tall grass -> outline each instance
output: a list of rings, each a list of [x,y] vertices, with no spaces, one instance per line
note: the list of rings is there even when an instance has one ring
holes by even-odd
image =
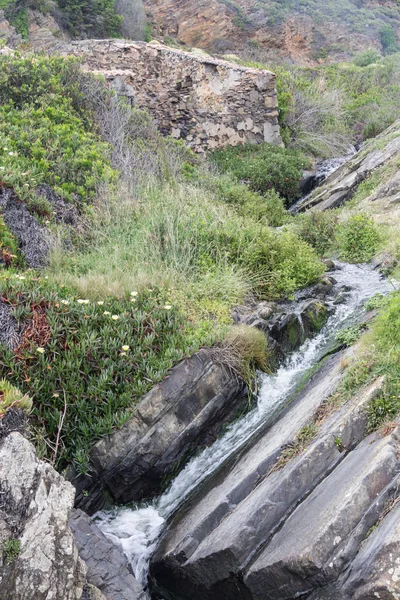
[[[85,297],[96,299],[106,294],[120,296],[131,290],[143,290],[154,286],[173,289],[175,298],[192,313],[227,317],[231,306],[244,300],[246,294],[253,293],[261,297],[274,298],[286,295],[318,278],[324,269],[311,247],[291,232],[274,230],[249,218],[243,218],[231,207],[216,200],[212,194],[194,185],[177,182],[173,185],[151,185],[142,191],[141,198],[135,199],[120,191],[112,195],[105,193],[96,206],[87,236],[81,243],[79,251],[67,253],[62,247],[53,252],[49,273],[57,282],[72,285]]]

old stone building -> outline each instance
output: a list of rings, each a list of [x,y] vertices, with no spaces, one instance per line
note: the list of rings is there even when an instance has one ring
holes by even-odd
[[[65,53],[77,55],[83,57],[83,69],[102,73],[118,93],[130,97],[133,103],[148,110],[163,133],[185,141],[197,152],[246,142],[259,143],[264,141],[275,144],[281,144],[277,110],[276,75],[268,71],[242,67],[225,61],[215,59],[204,53],[186,52],[166,47],[156,43],[128,42],[113,40],[83,40],[70,43]]]

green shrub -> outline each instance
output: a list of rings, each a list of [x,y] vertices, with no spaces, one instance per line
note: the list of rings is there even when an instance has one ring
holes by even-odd
[[[110,147],[92,132],[93,124],[79,107],[80,96],[75,79],[76,61],[34,56],[23,58],[17,56],[0,56],[0,99],[3,103],[0,107],[0,155],[2,180],[13,187],[21,199],[34,201],[34,190],[42,183],[47,183],[60,195],[79,204],[90,202],[94,197],[99,181],[114,179],[116,174],[109,165]]]
[[[340,331],[336,334],[336,340],[341,344],[346,346],[350,346],[354,344],[360,337],[366,328],[365,324],[361,324],[357,325],[354,325]]]
[[[366,67],[372,64],[376,63],[382,58],[380,53],[374,48],[370,48],[356,55],[353,60],[354,64],[360,67]]]
[[[208,189],[215,193],[218,199],[237,208],[239,214],[251,217],[257,221],[262,221],[272,227],[279,227],[286,223],[290,220],[290,216],[285,207],[283,199],[274,190],[270,190],[263,195],[250,190],[245,184],[239,182],[228,174],[226,175],[205,177],[200,174],[200,185],[206,185]]]
[[[32,401],[30,397],[26,394],[22,394],[19,389],[11,385],[8,381],[4,379],[0,379],[0,420],[10,408],[19,408],[28,412],[29,413],[32,408]]]
[[[386,24],[381,27],[380,32],[380,37],[383,48],[386,54],[391,54],[397,51],[397,38],[396,33],[392,25]]]
[[[372,218],[362,214],[352,216],[337,228],[337,238],[340,251],[340,255],[342,259],[350,262],[357,263],[367,262],[372,259],[379,247],[381,240],[381,234]]]
[[[269,144],[254,145],[250,144],[245,144],[240,146],[230,147],[213,152],[211,159],[217,166],[222,173],[230,173],[239,180],[248,184],[251,189],[259,193],[264,194],[272,189],[286,199],[289,205],[299,197],[299,182],[303,171],[309,164],[308,159],[301,152],[285,149]]]
[[[331,211],[323,211],[313,210],[306,213],[296,216],[296,231],[300,238],[312,246],[320,256],[324,256],[332,247],[335,241],[335,237],[338,220],[337,212]]]
[[[115,0],[81,0],[78,2],[75,0],[56,0],[62,12],[62,16],[63,24],[74,37],[91,37],[96,38],[119,37],[123,18],[115,13]]]
[[[21,544],[20,540],[14,538],[10,538],[4,542],[3,549],[3,554],[5,561],[9,566],[19,555],[21,550]]]

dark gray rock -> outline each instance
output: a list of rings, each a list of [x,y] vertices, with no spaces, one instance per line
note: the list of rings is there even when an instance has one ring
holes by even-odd
[[[52,188],[46,184],[42,184],[36,189],[36,196],[45,198],[50,204],[54,212],[55,221],[67,225],[80,229],[81,227],[81,220],[79,216],[79,213],[75,206],[56,194]]]
[[[26,261],[27,265],[34,268],[38,268],[42,267],[46,264],[51,242],[50,234],[45,228],[41,227],[33,215],[28,210],[26,204],[20,201],[11,189],[0,186],[0,210],[2,213],[6,224],[17,240],[21,251]]]
[[[148,498],[159,492],[178,467],[182,467],[192,452],[212,443],[225,424],[233,420],[237,414],[249,405],[244,382],[225,366],[216,362],[211,351],[202,350],[194,356],[182,362],[170,371],[169,376],[149,392],[137,406],[134,417],[118,431],[98,442],[91,453],[91,476],[75,478],[73,473],[68,474],[77,489],[77,506],[89,512],[93,512],[103,506],[108,494],[118,504]]]
[[[311,591],[336,579],[353,558],[369,529],[376,523],[383,511],[386,502],[393,496],[400,481],[397,474],[399,469],[398,446],[395,440],[373,436],[368,438],[341,463],[311,494],[287,520],[281,529],[253,563],[245,577],[245,585],[250,590],[252,598],[259,600],[285,600]]]
[[[235,465],[222,482],[196,502],[192,500],[187,515],[181,516],[166,535],[153,561],[152,574],[158,587],[177,598],[210,599],[224,598],[229,599],[268,598],[269,587],[275,585],[266,578],[260,583],[264,596],[256,596],[243,577],[254,561],[259,551],[280,536],[280,526],[285,527],[298,503],[305,504],[310,491],[322,485],[331,471],[340,466],[347,453],[363,439],[366,423],[365,407],[381,388],[382,381],[378,380],[337,413],[327,419],[318,435],[305,452],[292,460],[281,470],[271,470],[278,455],[274,449],[278,443],[282,444],[291,437],[291,428],[300,427],[305,415],[309,414],[310,402],[320,403],[325,395],[323,378],[307,388],[299,400]],[[295,545],[297,539],[295,530],[291,538],[290,528],[285,535],[287,546]],[[305,521],[305,530],[313,534],[312,518]],[[295,594],[281,597],[291,599]],[[340,447],[336,442],[339,437],[341,441]],[[302,530],[300,541],[305,536]]]
[[[321,302],[317,300],[309,299],[300,304],[297,308],[295,312],[291,311],[276,314],[269,320],[268,327],[268,333],[279,345],[283,353],[291,352],[300,346],[306,339],[311,337],[320,331],[328,318],[328,312],[326,306]]]
[[[342,589],[346,596],[354,600],[397,600],[400,596],[400,509],[399,498],[397,494],[392,502],[388,503],[386,508],[388,513],[378,527],[375,527],[364,543],[352,564],[348,574],[342,578]]]
[[[132,571],[122,550],[107,537],[101,531],[82,510],[73,510],[69,521],[69,525],[74,535],[75,542],[80,556],[87,566],[87,581],[99,589],[107,600],[138,600],[145,597],[142,589],[134,577]]]
[[[0,298],[0,345],[4,345],[12,350],[20,344],[22,332],[22,328],[21,327],[11,313],[11,307]]]

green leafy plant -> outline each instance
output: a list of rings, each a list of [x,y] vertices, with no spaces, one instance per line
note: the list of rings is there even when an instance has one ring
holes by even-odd
[[[18,388],[11,385],[8,381],[4,379],[0,379],[0,420],[10,408],[19,408],[29,413],[32,408],[32,400],[27,394],[23,394]]]
[[[259,193],[263,194],[272,189],[285,198],[289,205],[299,196],[299,183],[302,172],[310,163],[305,155],[298,151],[285,149],[269,144],[254,145],[250,144],[245,144],[240,146],[233,146],[212,152],[212,160],[223,173],[229,172],[239,180],[247,183],[251,189]]]
[[[3,555],[8,566],[19,556],[21,549],[21,542],[17,539],[11,538],[6,540],[3,547]]]
[[[350,346],[354,344],[360,337],[366,328],[366,324],[357,324],[359,325],[354,325],[340,331],[336,335],[336,340],[341,344],[345,346]]]
[[[350,262],[357,263],[367,262],[372,259],[378,249],[381,242],[381,234],[373,220],[366,215],[360,214],[352,216],[338,227],[336,235],[340,251],[341,258]]]
[[[338,214],[334,211],[320,211],[312,210],[296,216],[295,226],[295,230],[299,237],[315,248],[317,252],[320,256],[324,256],[333,246],[335,241],[336,231],[338,223]]]

